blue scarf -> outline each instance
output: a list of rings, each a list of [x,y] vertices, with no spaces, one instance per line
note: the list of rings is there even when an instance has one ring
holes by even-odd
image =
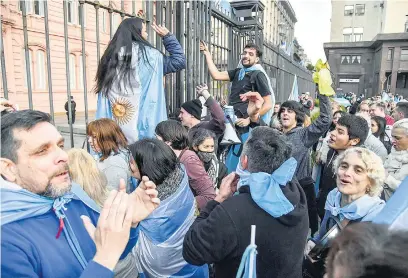
[[[361,197],[353,202],[343,207],[342,208],[340,204],[341,200],[341,191],[340,193],[336,187],[328,194],[325,206],[325,210],[328,210],[334,216],[338,216],[341,222],[345,218],[349,220],[356,220],[361,219],[361,221],[372,221],[378,213],[382,210],[386,203],[377,196],[372,197],[366,194]]]
[[[276,170],[271,174],[262,172],[256,173],[250,173],[246,170],[243,170],[240,164],[238,165],[236,173],[240,176],[240,180],[238,186],[248,185],[250,188],[250,194],[255,203],[271,215],[276,218],[289,213],[295,209],[293,205],[286,197],[282,191],[281,187],[284,187],[293,178],[297,165],[297,161],[292,157],[286,161]]]
[[[238,79],[239,81],[244,79],[246,73],[254,71],[261,71],[265,76],[268,82],[268,85],[271,95],[270,94],[272,104],[272,108],[266,113],[262,116],[261,115],[262,120],[267,124],[265,125],[269,125],[272,115],[273,108],[275,103],[275,97],[273,89],[271,85],[270,79],[266,72],[260,64],[256,64],[248,68],[243,67],[241,60],[237,68],[240,68]]]
[[[139,47],[135,42],[132,49],[132,59],[131,66],[133,71],[131,80],[118,85],[117,81],[114,82],[111,89],[108,93],[108,99],[99,92],[98,99],[96,115],[96,119],[107,118],[115,120],[121,128],[128,140],[130,145],[140,139],[147,138],[153,138],[156,125],[162,121],[167,120],[167,113],[164,88],[163,83],[163,55],[157,50],[150,47],[146,47],[147,62],[142,59],[138,59]],[[123,60],[124,48],[122,48],[119,57],[120,62]],[[117,110],[118,107],[123,110]]]
[[[66,209],[65,205],[73,199],[81,200],[87,206],[97,212],[101,211],[98,206],[83,190],[78,184],[72,183],[71,191],[63,196],[56,199],[53,199],[41,196],[24,189],[17,185],[1,178],[1,186],[0,190],[1,200],[0,212],[1,218],[1,226],[6,224],[25,219],[42,215],[49,212],[52,208],[54,210],[66,237],[69,245],[71,249],[80,263],[84,270],[87,264],[87,263],[75,234],[64,212]]]

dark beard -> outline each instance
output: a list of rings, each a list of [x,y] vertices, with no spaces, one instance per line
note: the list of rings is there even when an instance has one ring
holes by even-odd
[[[70,191],[72,186],[71,181],[70,182],[68,185],[62,188],[55,185],[51,183],[51,180],[59,174],[64,171],[68,171],[69,174],[69,167],[67,163],[63,168],[52,176],[49,180],[49,182],[44,191],[40,194],[39,195],[50,198],[54,199],[60,197],[64,195]]]

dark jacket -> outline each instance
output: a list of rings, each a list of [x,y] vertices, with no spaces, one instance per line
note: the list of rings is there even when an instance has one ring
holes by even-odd
[[[308,220],[307,207],[305,195],[295,177],[294,179],[281,189],[285,195],[296,208],[291,212],[278,218],[273,217],[257,205],[253,200],[248,186],[243,186],[239,189],[240,194],[229,198],[221,204],[215,201],[210,201],[191,226],[185,237],[183,247],[183,257],[189,264],[200,265],[207,263],[215,263],[216,278],[235,278],[244,251],[250,242],[251,225],[256,225],[256,235],[255,242],[257,246],[257,257],[256,266],[258,278],[268,278],[272,277],[279,278],[298,278],[302,276],[302,267],[303,253],[308,232]]]
[[[73,100],[71,100],[71,111],[76,111],[76,102]],[[64,108],[66,109],[64,110],[68,112],[69,107],[68,107],[69,105],[68,100],[65,104]]]
[[[337,159],[338,153],[334,149],[330,148],[328,152],[327,157],[326,164],[323,165],[322,170],[319,187],[319,192],[317,198],[317,207],[318,213],[320,218],[323,219],[325,212],[325,205],[327,197],[330,191],[336,188],[336,176],[333,167],[333,162]]]
[[[320,115],[310,126],[306,127],[296,127],[286,133],[288,140],[292,145],[292,156],[297,160],[298,164],[296,172],[296,176],[298,180],[311,176],[311,157],[310,159],[311,148],[319,139],[329,128],[331,124],[332,120],[332,114],[330,101],[327,96],[323,96],[319,94],[318,96],[320,100]]]
[[[173,34],[169,33],[167,35],[163,37],[163,44],[166,50],[170,55],[168,56],[164,55],[163,58],[163,71],[164,75],[175,72],[179,71],[186,68],[186,58],[182,47],[175,36]]]
[[[202,121],[195,126],[192,127],[189,131],[189,142],[191,142],[191,137],[194,132],[198,130],[196,129],[203,128],[209,130],[215,133],[216,137],[215,143],[219,140],[217,139],[222,136],[226,128],[224,118],[224,113],[220,105],[215,101],[213,97],[209,97],[206,102],[205,104],[209,109],[211,115],[211,119],[208,121]]]

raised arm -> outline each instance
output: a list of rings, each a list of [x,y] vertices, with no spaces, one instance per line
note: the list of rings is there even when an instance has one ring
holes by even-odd
[[[164,75],[182,70],[186,68],[186,58],[183,51],[182,47],[175,36],[169,32],[169,31],[166,27],[153,23],[152,26],[153,30],[160,36],[163,38],[163,44],[167,52],[171,54],[168,56],[163,56],[163,73]]]
[[[208,90],[208,86],[204,84],[204,85],[197,86],[197,93],[199,96],[203,96],[206,101],[206,105],[209,109],[211,116],[211,120],[208,122],[202,122],[202,123],[201,127],[204,128],[208,129],[214,132],[215,134],[219,135],[224,133],[225,129],[224,113],[221,107],[214,99],[210,94]]]
[[[205,56],[209,71],[211,76],[214,80],[225,81],[230,81],[230,78],[227,71],[222,71],[222,72],[218,70],[212,59],[211,53],[209,52],[207,44],[202,41],[200,43],[200,50]]]
[[[310,147],[317,142],[322,135],[329,129],[332,121],[332,111],[329,97],[318,94],[318,97],[320,101],[320,112],[319,116],[310,126],[306,128],[306,137],[304,143],[305,147]]]

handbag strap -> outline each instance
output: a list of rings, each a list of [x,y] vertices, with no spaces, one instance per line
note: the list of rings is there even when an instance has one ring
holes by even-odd
[[[330,220],[333,220],[337,226],[338,226],[340,230],[342,230],[349,224],[350,220],[345,218],[341,222],[338,217],[334,216],[331,215],[328,220],[326,224],[326,230],[328,230],[330,229],[327,229],[327,225],[329,225]]]

